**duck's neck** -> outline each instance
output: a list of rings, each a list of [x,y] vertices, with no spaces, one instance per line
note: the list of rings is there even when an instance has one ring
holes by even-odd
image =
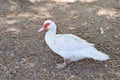
[[[56,29],[54,30],[49,30],[46,32],[46,36],[51,37],[55,35],[56,35]]]
[[[51,38],[56,35],[56,26],[54,24],[53,27],[47,31],[45,36],[49,38]]]
[[[54,29],[50,29],[46,32],[45,37],[45,41],[48,45],[50,47],[54,40],[56,33],[56,28]]]

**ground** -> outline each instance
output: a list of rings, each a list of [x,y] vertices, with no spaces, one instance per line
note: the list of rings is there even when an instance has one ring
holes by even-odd
[[[46,0],[1,0],[0,3],[0,80],[119,80],[120,78],[120,0],[50,0],[52,1]],[[65,68],[60,70],[55,68],[56,64],[56,63],[60,63],[62,62],[62,58],[51,51],[44,41],[44,36],[45,32],[37,33],[38,29],[42,26],[43,22],[48,19],[54,20],[58,27],[57,28],[57,33],[71,33],[76,35],[86,40],[91,43],[94,43],[96,48],[110,56],[110,60],[102,62],[100,61],[96,61],[92,59],[86,59],[75,62],[69,65]]]

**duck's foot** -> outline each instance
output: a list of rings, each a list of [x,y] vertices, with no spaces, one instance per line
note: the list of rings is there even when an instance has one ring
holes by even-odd
[[[56,68],[59,69],[61,69],[65,68],[65,65],[61,64],[57,64]]]
[[[57,64],[56,68],[58,69],[62,69],[66,67],[67,65],[71,63],[71,61],[69,60],[63,60],[65,61],[61,64]]]

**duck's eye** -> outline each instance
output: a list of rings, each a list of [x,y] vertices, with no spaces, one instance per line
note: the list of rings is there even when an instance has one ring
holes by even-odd
[[[47,28],[50,24],[51,23],[47,23],[43,25],[44,29],[48,29]]]

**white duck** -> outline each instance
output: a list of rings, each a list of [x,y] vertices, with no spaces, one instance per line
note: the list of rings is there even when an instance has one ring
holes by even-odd
[[[57,64],[57,68],[64,68],[66,66],[67,62],[67,60],[69,60],[73,62],[73,61],[77,61],[81,59],[88,58],[93,58],[95,60],[104,61],[109,59],[109,56],[105,54],[104,53],[97,50],[94,46],[94,44],[89,43],[86,41],[72,34],[56,34],[56,24],[51,20],[46,20],[43,25],[42,27],[38,32],[44,31],[44,30],[48,29],[48,30],[45,35],[45,40],[50,49],[52,49],[52,51],[53,51],[57,54],[63,57],[64,59],[64,63],[62,64]]]

